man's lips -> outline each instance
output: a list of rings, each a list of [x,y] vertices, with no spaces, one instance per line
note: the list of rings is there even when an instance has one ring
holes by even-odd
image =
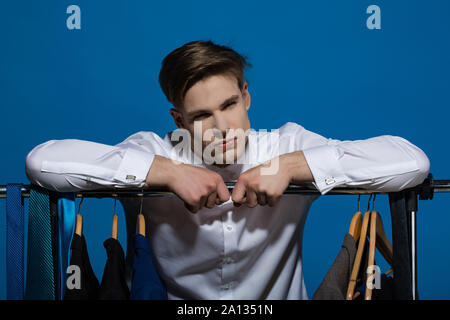
[[[235,138],[227,140],[222,141],[221,145],[224,150],[229,148],[233,146],[234,145],[237,138],[235,136]]]

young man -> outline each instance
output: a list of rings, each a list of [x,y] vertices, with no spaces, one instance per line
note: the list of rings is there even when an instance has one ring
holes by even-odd
[[[159,79],[163,92],[173,107],[170,113],[179,129],[169,133],[162,139],[152,132],[142,131],[132,135],[117,145],[112,146],[81,140],[51,140],[35,147],[26,157],[26,172],[31,182],[56,191],[74,191],[104,188],[149,187],[163,187],[173,191],[174,196],[148,198],[144,200],[143,211],[158,270],[166,286],[170,299],[307,299],[302,270],[302,233],[307,213],[312,203],[319,196],[282,196],[283,192],[290,183],[312,182],[323,195],[336,186],[352,186],[383,191],[396,191],[419,184],[425,179],[429,169],[429,160],[421,150],[403,138],[385,135],[364,140],[342,141],[325,138],[291,122],[274,131],[259,133],[251,129],[248,114],[251,100],[243,70],[248,64],[246,59],[230,48],[207,41],[195,41],[186,44],[170,53],[163,61]],[[140,203],[138,199],[121,199],[127,218],[128,234],[133,235]],[[236,180],[234,189],[230,195],[225,183]]]

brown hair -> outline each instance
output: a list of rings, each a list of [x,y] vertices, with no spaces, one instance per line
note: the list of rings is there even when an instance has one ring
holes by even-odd
[[[244,82],[247,81],[244,76],[244,68],[252,66],[245,57],[239,54],[229,47],[215,44],[211,41],[202,41],[198,40],[187,43],[171,52],[163,59],[161,69],[159,75],[159,83],[168,101],[178,109],[182,107],[186,92],[197,82],[209,76],[228,73],[236,78],[240,89],[242,92]]]

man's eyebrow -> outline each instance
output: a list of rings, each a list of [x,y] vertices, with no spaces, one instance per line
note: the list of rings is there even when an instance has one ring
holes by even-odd
[[[219,107],[221,108],[225,106],[229,103],[233,101],[239,97],[240,96],[236,94],[226,99],[221,103]],[[208,110],[201,109],[199,110],[198,110],[188,113],[188,117],[189,115],[191,117],[205,112],[208,112]]]

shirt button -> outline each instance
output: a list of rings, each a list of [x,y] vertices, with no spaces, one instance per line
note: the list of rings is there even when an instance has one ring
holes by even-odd
[[[327,185],[331,184],[335,182],[335,179],[332,177],[328,178],[327,179],[326,177],[325,182]]]
[[[234,228],[230,225],[227,225],[226,228],[228,231],[232,231],[233,229]]]
[[[234,262],[234,260],[232,258],[228,257],[225,258],[225,263],[228,264],[230,264]]]

